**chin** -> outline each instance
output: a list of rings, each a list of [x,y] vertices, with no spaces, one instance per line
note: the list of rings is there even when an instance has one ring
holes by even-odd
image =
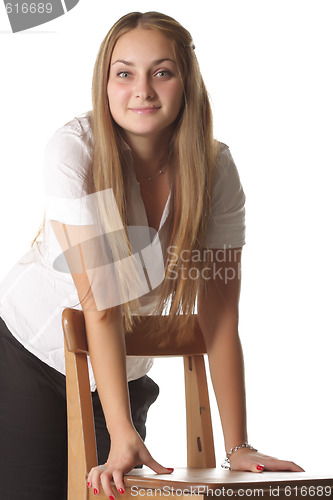
[[[145,128],[127,129],[126,131],[127,133],[132,135],[145,137],[153,136],[157,133],[159,133],[163,132],[166,128],[165,127],[159,128],[161,127],[151,127],[149,128]]]

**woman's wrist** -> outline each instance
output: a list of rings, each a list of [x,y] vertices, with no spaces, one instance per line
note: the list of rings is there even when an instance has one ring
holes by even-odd
[[[254,451],[259,451],[256,449],[245,441],[245,442],[239,445],[235,446],[228,451],[227,450],[226,457],[229,459],[231,455],[239,450],[244,448],[248,448]]]
[[[230,458],[235,452],[241,453],[246,450],[250,450],[255,452],[259,451],[246,442],[242,443],[242,444],[235,446],[228,451],[227,450],[226,456],[223,463],[222,463],[221,467],[225,469],[230,469]]]
[[[110,437],[119,435],[123,436],[127,434],[132,434],[130,433],[136,432],[136,430],[130,417],[126,417],[128,418],[123,418],[115,420],[115,418],[108,426],[108,431],[110,435]]]
[[[227,429],[224,430],[224,440],[225,452],[226,454],[236,447],[240,445],[248,442],[248,433],[245,424],[241,426],[237,426],[237,428]],[[222,422],[222,417],[221,420]]]

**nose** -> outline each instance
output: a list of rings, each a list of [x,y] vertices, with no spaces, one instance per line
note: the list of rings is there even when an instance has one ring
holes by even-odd
[[[135,90],[135,94],[138,99],[144,100],[151,99],[155,96],[155,92],[151,83],[151,79],[147,76],[143,76],[139,78],[138,77],[137,84]]]

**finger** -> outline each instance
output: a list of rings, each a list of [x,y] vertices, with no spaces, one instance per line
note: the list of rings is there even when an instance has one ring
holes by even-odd
[[[237,465],[236,469],[234,469],[232,465],[230,470],[237,470],[247,471],[255,473],[260,473],[264,471],[265,467],[262,462],[256,462],[252,460],[244,459],[237,464]]]
[[[95,468],[91,469],[87,476],[87,487],[90,488],[92,487],[92,476],[94,469]]]
[[[113,473],[113,480],[117,489],[120,494],[124,494],[125,490],[125,488],[123,478],[123,472],[119,470],[114,470]]]
[[[86,480],[87,486],[88,489],[89,487],[90,489],[91,485],[90,473],[89,473]]]
[[[251,472],[260,473],[264,471],[265,467],[262,463],[253,463],[251,464],[249,469]]]
[[[98,495],[100,492],[100,480],[101,470],[96,467],[94,467],[90,472],[88,477],[88,481],[90,484],[90,486],[94,492],[95,495]]]
[[[306,472],[302,468],[293,462],[289,462],[291,461],[284,463],[288,464],[288,469],[285,469],[294,472]]]
[[[114,480],[113,474],[112,474],[108,471],[104,471],[100,476],[100,479],[102,487],[106,496],[111,500],[115,500],[116,497],[115,492],[111,485],[111,481],[113,477]]]
[[[304,469],[303,469],[299,466],[293,462],[280,460],[273,460],[266,463],[265,462],[265,466],[266,470],[275,471],[285,471],[300,472],[304,472]]]
[[[168,468],[164,467],[156,461],[151,457],[145,461],[144,464],[145,465],[146,465],[158,474],[169,474],[173,472],[175,470],[172,468]]]

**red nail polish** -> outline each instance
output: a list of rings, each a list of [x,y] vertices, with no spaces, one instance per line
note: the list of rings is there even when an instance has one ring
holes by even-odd
[[[94,495],[97,495],[98,493],[98,491],[95,487],[94,491]]]
[[[167,470],[169,470],[171,472],[175,471],[174,470],[174,468],[167,468]]]
[[[118,489],[118,490],[121,495],[125,494],[124,493],[124,490],[121,488]]]
[[[257,470],[261,471],[265,468],[263,466],[259,465],[257,465]]]
[[[90,482],[87,482],[87,488],[91,487],[90,486]]]
[[[115,500],[113,496],[111,496],[107,497],[111,500]]]

